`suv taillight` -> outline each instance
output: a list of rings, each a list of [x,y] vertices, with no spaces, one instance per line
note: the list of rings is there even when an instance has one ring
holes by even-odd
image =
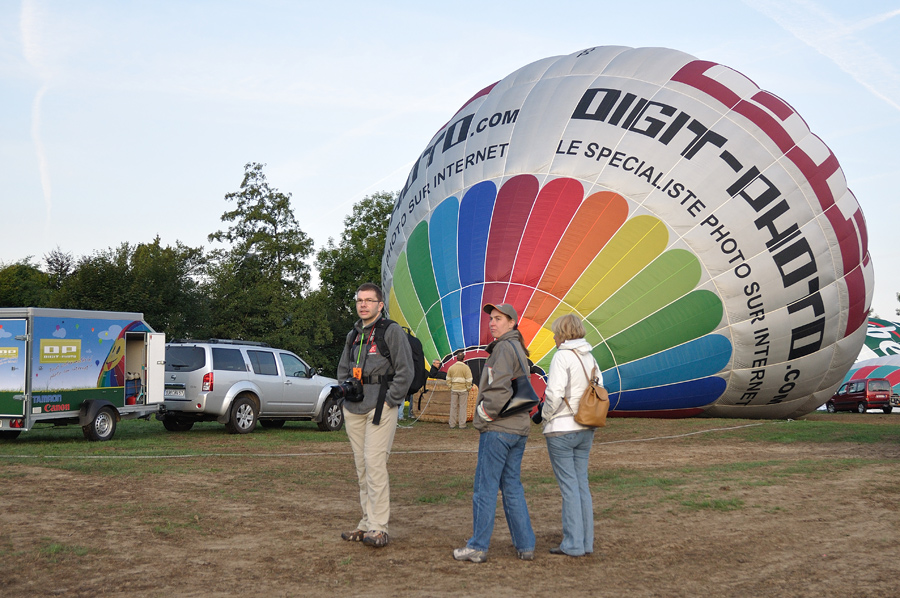
[[[203,378],[202,391],[208,392],[213,390],[214,381],[213,372],[206,373]]]

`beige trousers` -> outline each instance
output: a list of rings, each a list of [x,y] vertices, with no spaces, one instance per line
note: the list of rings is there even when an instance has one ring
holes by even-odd
[[[465,428],[467,419],[467,403],[468,391],[451,391],[451,396],[449,418],[449,427],[452,428],[456,426],[458,421],[459,428]]]
[[[397,426],[398,408],[384,404],[380,425],[375,426],[372,422],[375,410],[362,415],[353,414],[344,409],[346,431],[352,448],[358,480],[360,504],[363,514],[357,528],[362,530],[388,532],[388,523],[390,515],[390,494],[387,464]]]

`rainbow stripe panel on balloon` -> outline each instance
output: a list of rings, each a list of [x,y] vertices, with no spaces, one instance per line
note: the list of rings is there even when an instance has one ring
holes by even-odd
[[[383,262],[383,283],[391,317],[409,326],[422,341],[428,360],[446,358],[456,349],[481,349],[491,341],[483,304],[510,302],[520,315],[519,325],[537,369],[547,371],[555,349],[550,327],[554,319],[572,312],[582,318],[609,391],[612,415],[764,417],[790,417],[811,411],[829,399],[862,347],[873,286],[864,219],[834,156],[787,104],[729,68],[668,49],[599,47],[530,64],[476,94],[434,135],[414,165],[392,215]]]

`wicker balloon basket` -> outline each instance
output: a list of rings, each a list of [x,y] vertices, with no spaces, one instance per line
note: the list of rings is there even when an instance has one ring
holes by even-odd
[[[414,398],[413,413],[420,421],[448,423],[450,406],[450,391],[447,382],[443,380],[429,379],[426,383],[425,391],[420,400],[417,394]],[[474,416],[476,399],[478,391],[477,386],[473,386],[469,392],[467,404],[467,421],[471,422]]]

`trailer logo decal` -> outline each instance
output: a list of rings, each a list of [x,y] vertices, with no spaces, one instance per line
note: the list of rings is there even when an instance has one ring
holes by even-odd
[[[35,404],[53,403],[62,402],[63,399],[62,394],[35,394],[32,399],[32,403]]]
[[[18,347],[0,347],[0,359],[18,359]]]
[[[80,361],[81,357],[81,339],[66,339],[62,340],[48,339],[40,339],[40,363],[76,363]]]

